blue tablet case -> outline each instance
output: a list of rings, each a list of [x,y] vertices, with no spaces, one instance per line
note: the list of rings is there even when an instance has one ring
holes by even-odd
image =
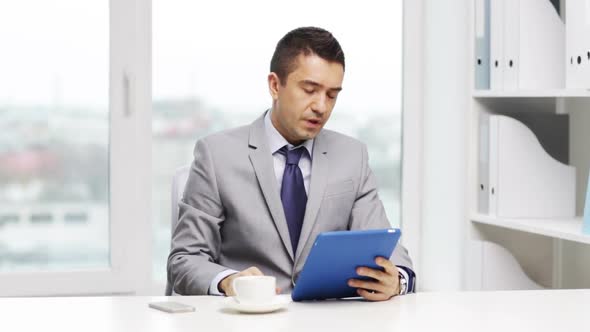
[[[318,235],[292,293],[292,301],[315,300],[337,298],[358,297],[356,289],[348,286],[347,281],[352,278],[361,279],[370,279],[356,274],[356,268],[362,266],[381,269],[375,262],[375,258],[379,256],[390,258],[401,234],[401,230],[392,228],[375,230],[325,232]]]

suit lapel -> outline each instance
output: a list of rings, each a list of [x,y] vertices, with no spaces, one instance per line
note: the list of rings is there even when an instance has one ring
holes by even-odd
[[[272,155],[269,149],[265,130],[264,119],[265,113],[250,126],[249,143],[250,152],[249,157],[255,171],[257,179],[278,232],[282,241],[292,260],[294,259],[292,247],[286,220],[275,176]]]
[[[316,136],[314,143],[311,174],[311,181],[302,230],[297,248],[295,263],[298,260],[306,244],[309,240],[310,235],[315,224],[317,215],[322,202],[327,183],[328,173],[328,161],[327,150],[323,138],[322,132]]]

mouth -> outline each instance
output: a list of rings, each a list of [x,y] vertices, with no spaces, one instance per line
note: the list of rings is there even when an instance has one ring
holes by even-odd
[[[317,119],[308,119],[304,121],[309,127],[316,128],[320,127],[322,125],[322,121]]]

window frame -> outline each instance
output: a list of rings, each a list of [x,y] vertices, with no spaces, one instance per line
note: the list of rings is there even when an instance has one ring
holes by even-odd
[[[422,214],[423,156],[423,103],[422,99],[424,88],[423,82],[424,78],[423,59],[424,50],[423,15],[423,0],[404,0],[403,7],[403,56],[402,61],[403,65],[402,122],[402,200],[401,204],[402,214],[401,228],[403,232],[402,241],[412,258],[415,272],[419,275],[421,268],[421,248]]]

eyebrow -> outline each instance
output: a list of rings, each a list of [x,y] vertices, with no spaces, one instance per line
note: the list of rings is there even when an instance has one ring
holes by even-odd
[[[308,80],[307,80],[300,81],[299,85],[310,85],[316,87],[323,87],[323,85],[314,81]],[[333,88],[329,88],[328,90],[338,92],[342,90],[342,87],[337,87]]]

